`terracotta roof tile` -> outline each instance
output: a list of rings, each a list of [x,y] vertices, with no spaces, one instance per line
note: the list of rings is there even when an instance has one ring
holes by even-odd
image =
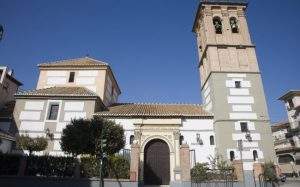
[[[202,106],[201,105],[193,104],[139,104],[129,103],[126,103],[122,104],[117,104],[108,108],[108,111],[99,112],[94,115],[105,117],[212,117],[212,114],[211,114],[204,110]]]
[[[83,58],[70,59],[57,61],[52,62],[44,63],[37,65],[40,67],[89,67],[108,66],[108,64],[104,62],[91,58],[87,57],[83,57]]]
[[[97,96],[97,94],[91,91],[86,88],[82,87],[52,87],[48,88],[35,90],[25,91],[20,92],[15,95],[16,97],[21,96]]]

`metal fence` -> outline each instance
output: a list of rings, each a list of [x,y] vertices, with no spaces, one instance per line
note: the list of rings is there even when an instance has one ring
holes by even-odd
[[[208,170],[205,175],[198,178],[192,178],[191,187],[233,187],[236,178],[234,174],[233,170],[222,170],[214,169],[212,170]]]
[[[192,169],[196,164],[196,153],[194,149],[190,150],[190,163]]]
[[[265,176],[262,174],[259,175],[258,187],[275,187],[279,186],[279,182],[267,180]]]
[[[119,151],[120,152],[116,154],[123,157],[130,162],[131,158],[130,156],[131,154],[131,150],[129,149],[123,149]]]

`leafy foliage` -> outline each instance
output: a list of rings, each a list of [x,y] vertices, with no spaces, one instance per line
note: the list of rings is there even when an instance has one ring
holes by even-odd
[[[70,177],[74,176],[74,173],[76,165],[77,159],[76,159],[72,157],[64,157],[44,156],[31,156],[27,158],[27,162],[26,175],[29,176],[45,176],[50,177],[48,176],[61,177]]]
[[[81,163],[80,168],[80,172],[82,177],[86,177],[89,178],[99,176],[99,159],[98,159],[94,156],[90,156],[88,157],[82,157],[80,163]]]
[[[277,178],[275,166],[273,162],[266,162],[264,165],[263,175],[265,179],[265,180],[275,182],[279,181],[278,180]]]
[[[100,154],[100,148],[101,134],[103,130],[103,138],[107,140],[107,145],[103,150],[106,154],[111,155],[117,152],[123,148],[125,144],[124,139],[124,131],[122,127],[116,124],[112,121],[107,120],[102,118],[95,117],[91,120],[87,119],[82,119],[72,120],[70,124],[63,130],[61,141],[61,146],[63,151],[76,155],[84,154],[88,154],[93,155]]]
[[[206,163],[197,163],[191,170],[191,177],[193,181],[203,181],[208,180],[208,169],[209,171],[208,164]]]
[[[42,137],[32,138],[27,135],[22,135],[18,137],[17,136],[16,142],[17,148],[30,151],[29,152],[29,155],[32,155],[32,152],[35,151],[41,151],[45,150],[48,144],[47,139]]]
[[[122,157],[113,155],[114,156],[109,156],[103,169],[103,173],[105,178],[113,178],[124,179],[128,179],[129,177],[130,164],[129,161]],[[99,176],[99,158],[98,160],[96,156],[91,156],[87,157],[82,157],[81,160],[81,176],[90,178],[91,177],[95,177]]]
[[[215,157],[210,156],[209,159],[209,163],[197,163],[191,170],[191,176],[192,180],[197,182],[201,181],[218,180],[224,180],[236,178],[235,177],[233,173],[233,166],[227,163],[220,155],[216,155]]]
[[[76,167],[79,164],[81,177],[90,178],[99,176],[99,159],[95,156],[82,157],[79,162],[77,158],[71,157],[65,157],[43,156],[27,156],[7,154],[0,154],[0,175],[17,175],[20,167],[20,159],[27,159],[27,163],[24,175],[27,176],[57,177],[74,177],[76,171]],[[127,179],[129,178],[130,164],[128,160],[121,156],[113,156],[108,157],[106,161],[106,167],[103,168],[103,173],[105,178],[112,178]]]
[[[120,156],[110,156],[108,160],[108,166],[107,168],[108,176],[106,177],[111,178],[115,178],[120,179],[120,178],[124,179],[128,179],[129,177],[130,165],[129,161],[124,158]]]
[[[70,124],[66,126],[66,127],[63,131],[61,139],[61,146],[62,150],[68,153],[73,153],[71,154],[77,155],[85,153],[87,153],[94,148],[92,144],[92,139],[90,135],[90,131],[91,127],[90,120],[83,119],[79,119],[77,120],[72,120]]]

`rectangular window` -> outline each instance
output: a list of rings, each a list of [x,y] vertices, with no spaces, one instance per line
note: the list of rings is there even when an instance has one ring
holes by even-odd
[[[75,72],[70,72],[69,77],[69,83],[70,83],[74,82]]]
[[[49,108],[48,120],[56,120],[58,116],[59,106],[59,104],[51,104]]]
[[[235,88],[241,88],[241,81],[235,81]]]
[[[247,122],[242,122],[240,123],[241,129],[241,131],[244,132],[248,132],[249,131]]]

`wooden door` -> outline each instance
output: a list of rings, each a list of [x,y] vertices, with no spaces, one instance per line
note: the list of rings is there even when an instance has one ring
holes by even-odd
[[[165,142],[161,140],[152,140],[146,145],[144,153],[145,156],[144,161],[144,180],[145,184],[152,185],[169,185],[170,179],[170,157],[169,148],[166,142]]]

